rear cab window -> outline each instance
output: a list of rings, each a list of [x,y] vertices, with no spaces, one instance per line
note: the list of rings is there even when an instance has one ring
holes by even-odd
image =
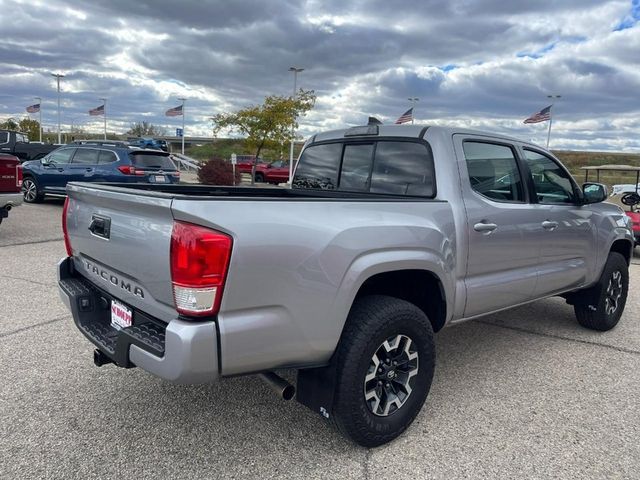
[[[493,201],[521,203],[525,201],[523,184],[513,146],[482,141],[464,140],[463,148],[469,180],[472,190]]]
[[[141,153],[130,153],[130,157],[134,166],[140,168],[144,169],[177,170],[176,166],[168,155]]]
[[[433,198],[436,192],[433,159],[430,147],[424,141],[377,139],[348,142],[343,141],[323,144],[311,145],[303,151],[293,181],[293,188],[304,188],[412,196],[417,196]]]

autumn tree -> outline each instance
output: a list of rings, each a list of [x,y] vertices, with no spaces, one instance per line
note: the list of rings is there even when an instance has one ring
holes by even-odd
[[[316,95],[312,90],[306,91],[301,88],[296,97],[267,96],[261,105],[247,107],[233,113],[219,113],[212,118],[214,125],[214,135],[223,129],[227,129],[238,132],[246,137],[247,147],[256,154],[252,170],[252,184],[254,183],[255,171],[255,165],[260,154],[265,148],[282,149],[284,145],[292,140],[292,125],[294,132],[298,126],[297,119],[315,106]]]
[[[23,118],[19,123],[18,130],[22,132],[27,134],[30,141],[38,141],[40,137],[40,123],[36,120],[28,118]]]
[[[139,137],[150,137],[164,135],[167,131],[162,127],[154,125],[146,121],[136,122],[131,124],[130,128],[127,132],[127,135]]]

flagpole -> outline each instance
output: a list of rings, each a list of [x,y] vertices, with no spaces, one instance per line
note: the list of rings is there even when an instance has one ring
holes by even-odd
[[[181,141],[182,139],[181,148],[181,154],[184,155],[184,146],[185,140],[184,142],[185,134],[185,109],[184,105],[185,105],[186,98],[180,98],[178,99],[182,101],[182,136]]]
[[[36,100],[38,100],[39,110],[39,142],[42,143],[42,108],[41,104],[42,100],[40,97],[35,97]]]
[[[551,130],[552,124],[552,109],[554,105],[554,103],[553,102],[550,106],[549,115],[550,113],[549,125],[548,129],[547,144],[546,148],[549,149],[550,137]],[[561,95],[557,95],[553,94],[555,95],[547,95],[547,98],[551,99],[552,101],[555,100],[562,98],[562,96]]]
[[[547,137],[546,148],[549,149],[550,136],[552,124],[551,108],[550,109],[550,115],[548,129],[548,133]],[[550,106],[552,107],[554,105]]]
[[[108,99],[104,98],[99,99],[103,101],[103,111],[104,119],[103,117],[104,123],[104,140],[107,140],[107,117],[106,104],[107,100]]]
[[[412,125],[414,124],[415,110],[415,105],[418,100],[419,102],[419,98],[417,97],[409,97],[408,100],[411,101],[412,107],[412,117],[411,121]]]

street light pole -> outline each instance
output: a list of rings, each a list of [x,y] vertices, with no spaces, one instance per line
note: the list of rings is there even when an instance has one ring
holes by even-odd
[[[180,98],[178,99],[182,101],[182,134],[181,138],[182,142],[181,147],[181,154],[184,155],[185,133],[185,104],[186,98]]]
[[[289,178],[288,182],[291,187],[293,172],[293,156],[294,152],[295,132],[295,127],[296,117],[295,112],[292,119],[291,132],[291,140],[289,162]],[[294,76],[293,89],[293,99],[295,103],[297,93],[297,74],[303,71],[305,69],[292,66],[294,67],[289,67],[289,71],[293,72]]]
[[[407,99],[411,102],[412,106],[412,118],[411,122],[413,126],[414,123],[415,111],[415,105],[419,100],[419,98],[417,97],[410,97]]]
[[[39,96],[34,98],[38,101],[39,109],[39,142],[42,143],[42,107],[41,102],[42,104],[42,100]]]
[[[61,144],[61,138],[60,105],[60,79],[64,77],[64,75],[62,74],[54,74],[52,73],[51,75],[56,78],[57,86],[57,116],[58,124],[57,128],[58,138],[58,144]]]
[[[563,96],[559,95],[547,95],[547,98],[551,99],[552,103],[550,106],[550,112],[549,110],[550,115],[548,129],[546,148],[549,149],[550,137],[551,130],[552,124],[552,108],[554,105],[554,100],[558,100]]]
[[[107,112],[106,105],[107,99],[105,98],[100,98],[103,102],[104,130],[104,140],[107,140]]]

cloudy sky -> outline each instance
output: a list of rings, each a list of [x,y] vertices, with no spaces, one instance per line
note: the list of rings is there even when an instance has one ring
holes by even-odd
[[[146,120],[173,130],[182,119],[165,117],[164,110],[179,104],[178,97],[187,97],[186,134],[211,134],[210,115],[261,102],[266,94],[290,95],[293,87],[292,64],[306,69],[298,77],[300,87],[317,91],[317,108],[301,120],[301,134],[308,135],[320,130],[362,124],[370,114],[391,123],[410,106],[407,97],[420,97],[415,116],[420,123],[456,125],[501,132],[544,144],[547,124],[523,125],[524,118],[549,104],[547,94],[563,95],[554,107],[552,148],[640,151],[640,0],[418,0],[247,0],[110,0],[99,3],[74,0],[0,0],[0,119],[26,116],[25,109],[37,95],[43,98],[43,125],[55,129],[55,84],[50,72],[62,72],[62,123],[80,125],[89,130],[101,131],[102,120],[86,113],[108,97],[109,130],[124,133],[132,121]]]

